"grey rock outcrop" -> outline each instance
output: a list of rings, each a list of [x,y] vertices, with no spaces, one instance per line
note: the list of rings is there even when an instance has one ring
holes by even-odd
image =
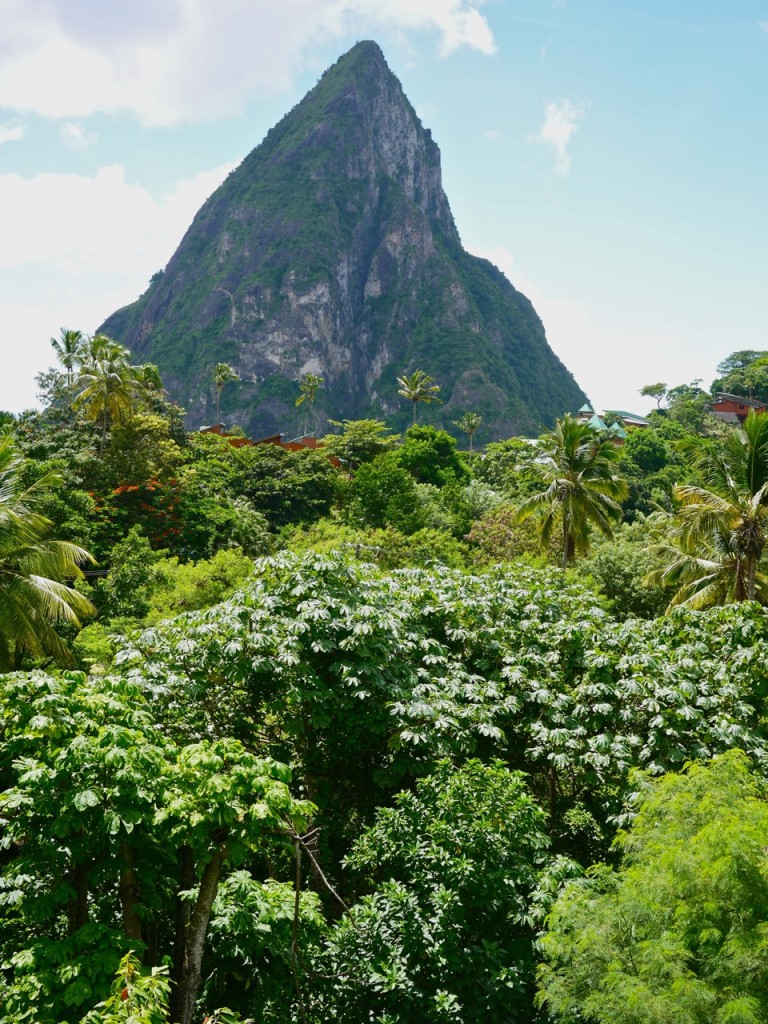
[[[484,416],[481,440],[537,431],[586,398],[547,343],[543,327],[532,306],[494,266],[463,251],[442,184],[439,149],[415,113],[375,42],[362,42],[342,57],[203,205],[166,268],[137,302],[113,314],[101,328],[130,348],[137,358],[158,363],[170,395],[186,407],[191,427],[212,420],[215,405],[209,367],[223,360],[237,369],[242,381],[225,389],[221,406],[228,423],[240,423],[250,435],[326,428],[327,419],[385,416],[394,426],[405,426],[411,414],[397,394],[396,376],[419,368],[439,382],[444,405],[429,406],[419,418],[448,424],[469,409]],[[325,379],[312,409],[295,410],[299,380],[307,371]]]

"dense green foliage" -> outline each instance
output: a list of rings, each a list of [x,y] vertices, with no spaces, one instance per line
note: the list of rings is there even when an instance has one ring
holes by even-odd
[[[533,952],[528,921],[532,894],[547,863],[543,814],[526,791],[522,776],[494,763],[470,761],[457,769],[444,760],[412,790],[396,795],[393,807],[378,811],[374,822],[357,840],[345,865],[366,879],[369,892],[334,929],[320,963],[337,980],[319,999],[315,1019],[333,1021],[389,1020],[412,1024],[435,1024],[459,1020],[474,1024],[486,1021],[511,1022],[527,1019],[533,971]]]
[[[92,681],[77,673],[55,678],[41,674],[0,676],[4,713],[0,746],[1,816],[3,827],[2,890],[5,904],[0,953],[5,969],[0,985],[0,1021],[33,1020],[53,1024],[79,1020],[80,1014],[104,993],[115,967],[114,954],[152,948],[155,962],[173,953],[173,980],[178,1024],[192,1020],[182,1003],[196,996],[200,978],[195,944],[200,927],[206,928],[220,878],[227,865],[242,863],[250,852],[264,853],[312,808],[290,798],[288,769],[267,758],[256,758],[235,740],[217,739],[178,744],[158,729],[153,711],[138,683],[115,679]],[[186,920],[186,938],[174,947],[174,929]]]
[[[131,367],[130,408],[95,423],[78,400],[78,365],[107,344],[64,332],[58,346],[74,345],[74,367],[42,376],[46,409],[8,422],[0,448],[0,507],[9,566],[25,537],[41,558],[50,545],[92,550],[99,560],[69,597],[93,617],[85,624],[48,622],[52,643],[24,598],[32,640],[9,642],[17,672],[0,676],[0,1024],[191,1024],[253,1020],[264,1024],[570,1022],[762,1021],[764,1014],[764,780],[768,775],[768,612],[749,596],[749,579],[761,597],[766,443],[762,418],[738,428],[705,422],[706,434],[691,437],[669,407],[620,444],[567,417],[535,444],[515,437],[468,455],[441,429],[422,423],[397,436],[380,420],[345,421],[315,449],[295,450],[181,430],[181,411],[165,398],[152,368]],[[706,611],[666,608],[676,593],[675,558],[712,560],[725,582]],[[84,672],[56,672],[65,643]],[[539,523],[520,512],[545,508],[544,545]],[[670,402],[699,400],[673,387]]]
[[[632,827],[617,840],[624,859],[618,869],[596,868],[589,877],[568,887],[554,907],[543,946],[547,962],[541,973],[543,999],[557,1021],[602,1024],[664,1024],[672,1020],[689,1024],[764,1021],[768,1012],[768,962],[766,958],[766,930],[768,926],[768,809],[763,782],[751,775],[744,755],[733,754],[715,759],[710,765],[691,765],[683,775],[669,775],[644,789]]]

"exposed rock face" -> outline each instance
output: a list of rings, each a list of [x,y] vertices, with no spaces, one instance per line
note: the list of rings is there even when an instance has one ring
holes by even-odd
[[[440,383],[444,404],[425,407],[419,418],[448,424],[469,409],[483,415],[482,440],[538,430],[586,398],[549,347],[540,321],[531,305],[492,264],[464,252],[442,186],[439,149],[420,122],[375,42],[362,42],[344,55],[203,205],[167,267],[137,302],[113,314],[101,328],[130,348],[136,358],[158,363],[171,396],[187,408],[190,426],[212,421],[215,402],[209,367],[222,360],[236,368],[242,381],[223,390],[222,405],[228,422],[241,424],[252,436],[307,426],[324,431],[327,420],[379,415],[402,427],[411,413],[397,393],[396,376],[419,368]],[[295,410],[299,378],[308,371],[324,377],[313,408]]]

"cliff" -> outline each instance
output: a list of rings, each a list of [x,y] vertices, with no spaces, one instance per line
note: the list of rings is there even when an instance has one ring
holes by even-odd
[[[420,409],[420,420],[447,424],[469,409],[484,416],[480,440],[538,431],[564,412],[578,408],[586,397],[548,345],[542,324],[529,301],[491,264],[464,252],[442,184],[439,149],[420,121],[375,42],[361,42],[341,58],[202,206],[168,265],[138,301],[110,316],[101,329],[130,348],[136,359],[158,363],[170,395],[187,408],[190,427],[213,421],[215,405],[210,369],[217,361],[231,363],[242,379],[222,392],[222,417],[256,436],[276,431],[297,432],[304,426],[308,403],[295,410],[299,377],[310,371],[325,380],[309,413],[311,429],[325,431],[327,418],[385,417],[393,426],[406,426],[411,411],[397,394],[396,376],[419,368],[440,384],[444,404]]]

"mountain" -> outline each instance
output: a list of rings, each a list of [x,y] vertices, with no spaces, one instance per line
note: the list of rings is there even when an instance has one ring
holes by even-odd
[[[164,271],[155,274],[145,295],[109,317],[100,329],[128,347],[136,359],[158,364],[170,395],[186,407],[190,427],[214,421],[216,405],[210,367],[224,361],[237,369],[242,380],[223,389],[222,414],[228,423],[241,424],[250,436],[326,428],[327,418],[385,417],[395,427],[408,425],[411,405],[398,396],[396,377],[420,368],[440,385],[443,405],[420,406],[419,421],[449,424],[467,410],[483,415],[478,441],[534,432],[585,402],[585,395],[548,345],[541,321],[530,303],[495,266],[464,251],[442,185],[439,149],[413,109],[375,42],[358,43],[326,72],[304,99],[277,124],[201,208]],[[308,371],[325,379],[315,401],[295,408],[299,378]]]

